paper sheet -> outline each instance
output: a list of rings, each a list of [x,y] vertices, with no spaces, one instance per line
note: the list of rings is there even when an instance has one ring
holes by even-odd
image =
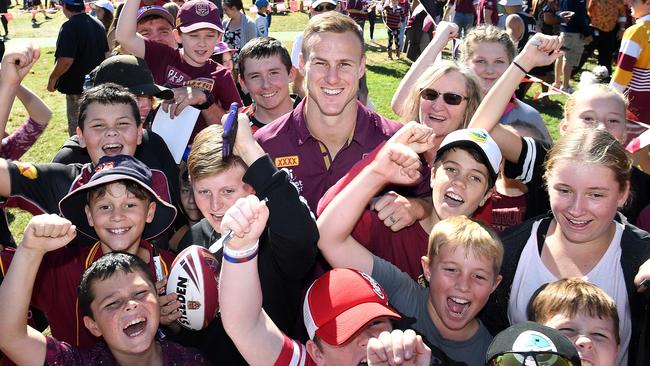
[[[164,112],[162,108],[159,108],[152,124],[152,131],[160,135],[166,143],[176,163],[179,164],[188,143],[190,137],[201,111],[188,105],[181,113],[173,119],[170,118],[169,113]]]

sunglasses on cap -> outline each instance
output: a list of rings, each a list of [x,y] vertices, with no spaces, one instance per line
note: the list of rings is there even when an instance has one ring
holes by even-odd
[[[520,365],[529,366],[579,366],[574,364],[572,361],[561,355],[554,352],[549,351],[545,352],[512,352],[506,353],[493,357],[488,364],[490,366],[522,366]]]
[[[318,12],[328,11],[332,11],[336,9],[336,5],[330,4],[320,4],[313,9]]]
[[[463,100],[467,100],[468,98],[455,93],[448,92],[444,93],[441,93],[434,89],[427,88],[421,90],[420,95],[423,99],[430,101],[435,101],[438,97],[442,95],[444,102],[449,105],[459,105]]]

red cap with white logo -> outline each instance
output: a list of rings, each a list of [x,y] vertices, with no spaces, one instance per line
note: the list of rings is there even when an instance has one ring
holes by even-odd
[[[345,343],[371,321],[381,317],[400,318],[399,314],[388,305],[388,297],[379,284],[371,276],[355,270],[338,268],[331,270],[320,277],[311,285],[307,292],[303,308],[304,322],[311,340],[316,335],[328,344],[337,346]]]

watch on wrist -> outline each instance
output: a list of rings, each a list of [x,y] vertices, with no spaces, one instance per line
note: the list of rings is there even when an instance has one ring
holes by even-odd
[[[201,90],[205,95],[206,96],[206,100],[204,103],[200,104],[192,105],[196,108],[200,110],[204,110],[209,108],[210,107],[214,104],[214,97],[212,93],[206,90]]]

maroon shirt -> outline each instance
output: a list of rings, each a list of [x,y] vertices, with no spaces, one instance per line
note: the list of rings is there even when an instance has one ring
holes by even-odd
[[[73,346],[65,342],[61,342],[52,337],[46,337],[47,346],[45,363],[48,365],[55,365],[78,366],[89,365],[117,366],[118,364],[107,345],[104,341],[98,342],[94,347],[86,349]],[[162,340],[158,343],[160,344],[163,358],[162,366],[183,366],[210,365],[210,362],[197,349],[182,346],[173,342]]]
[[[421,257],[426,254],[429,235],[418,222],[397,232],[390,231],[378,217],[376,212],[367,209],[362,214],[351,233],[352,237],[374,254],[390,262],[415,280],[422,274]],[[371,163],[383,145],[382,143],[366,159],[354,165],[348,174],[328,190],[318,204],[317,215],[320,215],[331,202],[365,167]],[[429,183],[428,178],[422,181]]]
[[[312,211],[316,209],[319,200],[325,192],[350,170],[354,164],[370,154],[377,146],[390,138],[402,125],[394,121],[389,120],[371,111],[358,102],[357,121],[352,139],[343,147],[333,159],[328,152],[326,147],[309,133],[304,116],[304,107],[309,97],[306,97],[292,112],[279,118],[256,132],[254,136],[263,149],[270,155],[278,169],[287,169],[291,179],[301,195],[305,198]],[[330,163],[329,170],[326,166],[326,158]]]
[[[473,0],[450,0],[448,5],[454,5],[454,3],[456,4],[455,11],[461,13],[475,13],[475,9],[473,4]]]
[[[171,87],[190,86],[203,89],[212,93],[215,101],[223,109],[227,111],[233,102],[242,103],[230,71],[218,63],[210,59],[202,67],[195,67],[187,63],[183,58],[180,50],[173,49],[168,46],[151,41],[145,40],[145,60],[152,73],[155,83]],[[198,132],[207,126],[205,119],[200,114],[190,138],[190,143]]]
[[[347,9],[353,9],[361,11],[367,9],[369,5],[367,0],[349,0],[347,3]],[[356,22],[360,24],[366,21],[369,15],[365,12],[363,13],[349,13],[350,18],[352,18]]]
[[[476,13],[477,24],[483,24],[487,21],[484,17],[484,10],[490,10],[492,11],[490,20],[492,25],[497,25],[499,20],[497,5],[497,0],[478,0],[477,6]]]
[[[77,346],[90,349],[97,343],[98,338],[92,335],[84,325],[81,310],[78,305],[77,296],[77,291],[83,273],[90,265],[104,254],[99,244],[91,246],[75,246],[65,247],[48,253],[44,256],[35,281],[31,301],[31,305],[43,311],[47,316],[53,336],[62,341]],[[175,257],[171,252],[160,250],[164,273],[167,274]],[[139,244],[150,253],[149,266],[155,278],[155,271],[152,258],[152,246],[144,240]],[[3,251],[0,255],[6,265],[13,257],[14,251]]]
[[[495,191],[486,204],[475,212],[474,217],[479,220],[492,227],[497,232],[501,232],[510,227],[518,225],[524,221],[527,205],[528,197],[528,193],[515,197],[503,195]]]

